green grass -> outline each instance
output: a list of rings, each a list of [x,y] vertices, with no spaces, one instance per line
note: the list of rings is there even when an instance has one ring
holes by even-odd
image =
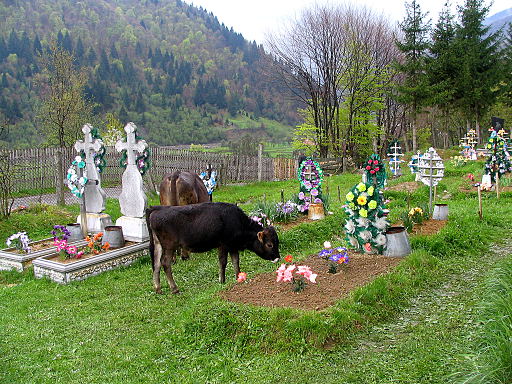
[[[511,196],[504,195],[499,201],[489,195],[484,202],[484,220],[477,220],[477,199],[457,192],[460,174],[443,179],[443,186],[453,197],[449,200],[450,222],[438,235],[411,237],[414,251],[392,272],[379,278],[323,311],[263,308],[226,302],[218,298],[218,292],[226,288],[217,282],[217,262],[214,252],[194,256],[187,262],[178,261],[173,268],[176,281],[182,291],[182,295],[170,296],[166,283],[163,296],[153,294],[149,258],[143,258],[132,265],[65,286],[33,278],[30,270],[24,273],[0,272],[0,382],[33,383],[139,383],[299,383],[446,383],[449,374],[461,369],[464,354],[475,342],[472,310],[479,297],[478,290],[463,290],[473,295],[438,296],[443,299],[431,305],[424,303],[424,297],[439,291],[448,283],[466,287],[468,273],[477,262],[483,270],[493,268],[494,259],[484,257],[491,243],[509,234],[512,223]],[[341,209],[347,190],[360,179],[359,175],[343,175],[326,178],[332,197],[331,210],[335,213],[318,222],[302,224],[279,234],[282,254],[293,254],[297,261],[318,251],[325,240],[340,241],[344,219]],[[242,186],[224,186],[214,193],[214,200],[237,203],[248,212],[258,200],[279,201],[282,188],[287,196],[298,191],[297,181],[257,183]],[[30,225],[41,235],[68,214],[57,216],[13,218],[0,223],[0,235],[9,235]],[[241,254],[241,269],[251,277],[259,273],[273,271],[276,267],[248,252]],[[403,192],[385,192],[392,214],[406,208],[408,195]],[[409,197],[412,205],[428,200],[428,189],[422,187]],[[106,212],[117,218],[120,214],[117,201],[108,199]],[[408,316],[416,301],[424,304],[415,316]],[[77,207],[66,208],[72,218],[77,212]],[[470,275],[475,282],[483,274],[475,272]],[[410,181],[410,176],[389,183]],[[229,273],[227,287],[235,283]],[[157,204],[157,198],[152,196],[149,204]],[[341,203],[337,198],[338,185],[341,191]]]

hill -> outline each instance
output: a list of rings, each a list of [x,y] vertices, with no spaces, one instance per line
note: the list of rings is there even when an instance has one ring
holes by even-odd
[[[231,119],[244,115],[254,121],[254,127],[260,127],[258,119],[262,117],[292,126],[296,121],[296,106],[283,99],[283,90],[265,80],[265,60],[270,59],[260,45],[245,40],[242,35],[226,27],[211,13],[178,0],[57,0],[49,2],[42,0],[8,0],[0,3],[0,18],[4,20],[0,40],[0,111],[17,125],[8,138],[13,144],[28,146],[44,142],[36,128],[37,89],[33,85],[33,77],[40,70],[37,58],[53,39],[76,56],[77,63],[87,69],[89,74],[87,94],[96,104],[96,114],[103,116],[108,112],[114,113],[122,122],[133,121],[142,128],[145,138],[152,142],[163,145],[201,143],[223,140],[226,127],[232,128]],[[288,134],[286,129],[266,132],[270,140],[283,141]]]
[[[493,15],[487,18],[484,23],[490,27],[489,33],[496,33],[499,29],[503,28],[503,31],[506,32],[509,23],[512,23],[512,8],[504,10]]]

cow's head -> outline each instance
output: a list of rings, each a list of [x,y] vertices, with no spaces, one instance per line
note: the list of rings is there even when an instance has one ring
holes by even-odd
[[[276,263],[280,258],[279,249],[279,240],[275,230],[272,226],[263,229],[257,233],[257,238],[254,249],[256,254],[262,258],[266,260],[271,260]]]

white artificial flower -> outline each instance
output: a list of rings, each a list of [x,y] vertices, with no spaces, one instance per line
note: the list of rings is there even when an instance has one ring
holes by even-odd
[[[378,234],[375,239],[375,243],[379,246],[385,245],[387,240],[385,235],[381,234]]]
[[[362,227],[367,228],[369,224],[370,221],[368,219],[361,217],[356,220],[358,225],[358,227]]]
[[[81,156],[76,156],[75,159],[76,162],[81,162],[82,160]]]
[[[325,249],[330,249],[332,246],[330,242],[329,241],[325,241],[323,245]]]
[[[373,222],[373,226],[378,229],[380,230],[384,230],[389,224],[386,217],[384,215],[383,217],[379,217]]]
[[[345,227],[347,233],[350,234],[354,233],[356,228],[354,222],[351,220],[347,220],[347,224],[346,222]]]
[[[372,238],[372,235],[370,231],[364,230],[366,231],[363,231],[359,234],[361,239],[367,242]]]
[[[352,246],[356,248],[359,248],[359,244],[356,238],[352,237],[353,236],[348,236],[349,241]]]

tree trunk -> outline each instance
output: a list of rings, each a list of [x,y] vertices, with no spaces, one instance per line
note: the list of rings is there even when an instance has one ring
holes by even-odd
[[[56,186],[57,200],[57,204],[60,205],[65,205],[64,192],[64,178],[65,178],[63,166],[63,157],[62,148],[57,149],[57,181]]]
[[[413,152],[416,152],[417,148],[417,135],[416,116],[414,113],[412,124],[412,148]]]

